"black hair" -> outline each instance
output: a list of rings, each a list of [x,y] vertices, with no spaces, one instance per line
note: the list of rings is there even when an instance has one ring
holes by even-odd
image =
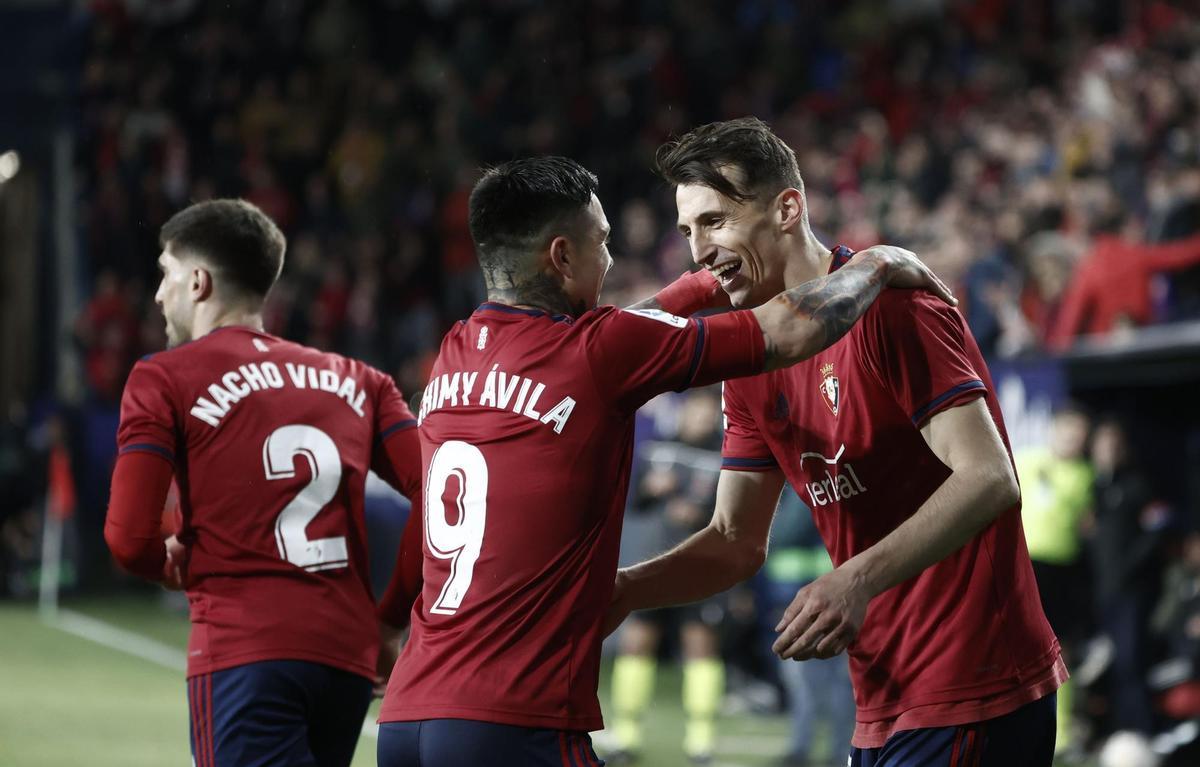
[[[513,264],[514,259],[523,259],[541,245],[551,227],[558,225],[569,226],[572,219],[585,211],[598,187],[598,181],[595,175],[573,160],[555,156],[542,156],[514,160],[486,170],[472,191],[469,202],[469,228],[485,275],[501,264]]]
[[[159,241],[164,250],[169,247],[177,256],[186,253],[199,257],[217,272],[220,279],[239,292],[262,298],[266,296],[282,270],[286,239],[276,224],[258,207],[242,199],[216,199],[195,204],[175,214],[160,228]]]
[[[767,124],[753,116],[703,125],[661,146],[656,153],[656,169],[663,178],[674,185],[695,184],[708,187],[737,202],[745,202],[765,195],[774,196],[788,187],[804,190],[794,151],[772,132]],[[721,173],[722,168],[735,168],[741,172],[740,186]]]

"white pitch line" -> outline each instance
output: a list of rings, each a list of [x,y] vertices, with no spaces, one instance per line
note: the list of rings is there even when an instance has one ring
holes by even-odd
[[[185,653],[166,644],[71,610],[61,609],[54,618],[50,620],[50,625],[65,632],[175,671],[186,671],[187,661]]]

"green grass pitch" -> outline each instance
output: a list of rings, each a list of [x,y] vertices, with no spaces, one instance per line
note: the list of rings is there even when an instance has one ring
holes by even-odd
[[[55,767],[82,763],[92,767],[161,767],[190,765],[184,674],[42,624],[32,606],[0,602],[0,765],[26,767]],[[67,603],[65,607],[182,650],[186,642],[187,618],[162,608],[150,597]],[[776,717],[728,717],[721,719],[717,767],[760,767],[773,763],[786,744],[786,720]],[[658,683],[658,698],[646,721],[647,745],[642,765],[664,767],[688,764],[679,751],[684,719],[679,703],[679,672],[667,669]],[[375,766],[375,741],[365,735],[360,741],[353,767]]]

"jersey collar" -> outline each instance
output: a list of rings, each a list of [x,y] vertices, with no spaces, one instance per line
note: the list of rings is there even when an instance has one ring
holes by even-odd
[[[847,263],[856,252],[844,245],[836,245],[831,251],[832,257],[829,268],[829,273],[835,272]]]
[[[485,302],[476,309],[476,313],[485,311],[511,315],[524,315],[530,317],[547,317],[556,322],[571,322],[572,318],[566,315],[560,314],[556,314],[552,315],[545,311],[540,309],[530,309],[512,306],[495,302]]]

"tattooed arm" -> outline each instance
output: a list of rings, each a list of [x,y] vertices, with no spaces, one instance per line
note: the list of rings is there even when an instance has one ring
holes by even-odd
[[[837,341],[864,313],[885,286],[908,288],[926,288],[952,305],[958,304],[946,286],[909,251],[891,246],[877,246],[858,252],[851,261],[834,273],[783,292],[765,304],[752,310],[762,328],[766,345],[766,370],[778,369],[808,358]]]

